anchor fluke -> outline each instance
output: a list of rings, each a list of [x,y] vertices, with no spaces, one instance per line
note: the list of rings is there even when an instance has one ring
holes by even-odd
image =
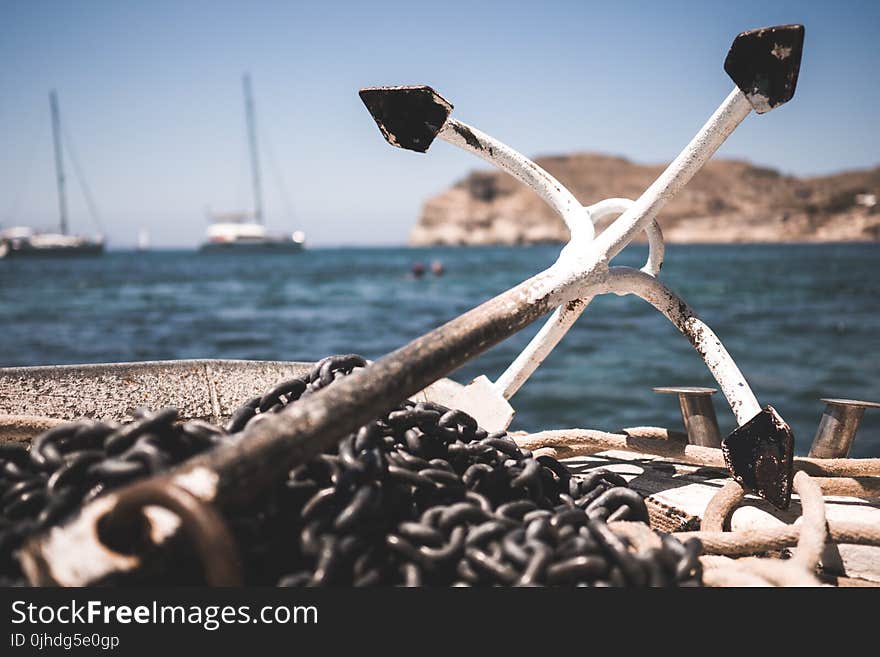
[[[733,42],[724,63],[724,69],[743,93],[758,114],[763,114],[789,101],[794,95],[799,72],[805,31],[803,25],[794,24],[761,28],[740,33]]]
[[[358,94],[376,122],[384,138],[393,146],[418,152],[426,152],[446,121],[453,108],[452,104],[430,87],[425,85],[417,86],[395,86],[362,88]]]
[[[772,406],[766,406],[758,414],[728,435],[722,442],[723,455],[733,478],[745,488],[765,499],[778,508],[785,509],[790,503],[792,490],[794,437],[789,426]]]

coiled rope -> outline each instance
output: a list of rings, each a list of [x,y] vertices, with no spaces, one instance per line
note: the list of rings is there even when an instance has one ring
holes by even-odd
[[[747,493],[738,482],[730,480],[714,495],[705,511],[700,531],[673,533],[680,540],[698,539],[703,547],[703,555],[699,558],[704,570],[703,583],[709,586],[819,586],[820,582],[816,575],[826,542],[880,546],[880,526],[860,522],[827,520],[824,495],[880,497],[880,459],[827,459],[795,458],[794,490],[800,497],[802,515],[795,524],[724,532],[725,525]],[[651,427],[638,427],[619,434],[590,430],[547,431],[514,438],[520,447],[558,458],[569,458],[613,450],[633,452],[671,458],[684,463],[721,469],[726,467],[720,450],[685,444],[682,435]],[[646,540],[646,534],[630,523],[611,523],[613,531],[632,537],[639,536]],[[783,551],[793,547],[797,548],[791,559],[765,558],[758,555]]]

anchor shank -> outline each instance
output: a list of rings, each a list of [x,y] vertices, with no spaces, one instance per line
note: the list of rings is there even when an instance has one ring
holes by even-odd
[[[339,439],[393,408],[399,403],[546,314],[561,302],[574,286],[566,271],[552,267],[422,336],[362,369],[275,414],[267,414],[264,420],[251,423],[237,442],[190,460],[165,475],[175,485],[185,489],[202,500],[223,506],[247,503],[292,468],[336,444]]]

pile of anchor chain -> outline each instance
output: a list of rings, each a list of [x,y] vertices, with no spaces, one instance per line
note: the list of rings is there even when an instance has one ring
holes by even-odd
[[[222,429],[197,419],[175,425],[178,412],[174,409],[164,409],[157,412],[136,411],[134,421],[123,425],[91,420],[81,420],[54,427],[35,438],[30,449],[19,443],[0,443],[0,585],[24,583],[14,553],[28,537],[57,524],[81,506],[105,492],[164,470],[208,449],[232,440]]]
[[[657,546],[641,553],[607,526],[615,520],[649,521],[644,501],[618,474],[599,470],[577,477],[555,459],[521,450],[504,432],[488,434],[467,414],[432,403],[405,401],[398,408],[343,439],[336,448],[298,467],[255,503],[225,515],[241,551],[246,583],[291,586],[371,586],[378,585],[665,586],[700,585],[699,541],[683,543],[665,534]],[[163,470],[207,449],[234,441],[246,427],[366,365],[359,355],[325,357],[307,376],[286,381],[241,406],[223,429],[197,419],[178,424],[176,411],[139,412],[133,422],[123,425],[86,420],[55,427],[35,439],[29,451],[19,445],[0,445],[0,583],[22,583],[14,552],[26,538],[58,523],[83,504],[106,491]],[[179,563],[165,574],[172,583],[187,570]]]

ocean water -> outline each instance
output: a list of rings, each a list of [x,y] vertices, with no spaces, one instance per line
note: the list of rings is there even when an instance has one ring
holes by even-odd
[[[373,360],[552,264],[560,248],[553,245],[515,248],[357,249],[315,249],[295,256],[213,256],[181,251],[109,254],[101,259],[70,261],[0,261],[0,366],[201,358],[316,360],[328,354],[357,352]],[[808,450],[823,407],[818,398],[830,396],[880,400],[880,245],[791,245],[669,246],[661,279],[685,297],[723,340],[763,404],[772,403],[794,428],[798,453]],[[574,427],[612,430],[635,425],[681,426],[676,397],[651,393],[652,386],[714,384],[700,358],[666,319],[638,298],[603,297],[594,301],[566,338],[513,399],[517,414],[512,428],[528,430]],[[468,364],[452,376],[464,383],[480,373],[496,378],[537,330],[540,322]],[[880,456],[880,409],[867,410],[852,456]],[[443,261],[445,276],[415,279],[408,274],[413,261]],[[723,434],[735,427],[733,417],[720,394],[714,398]],[[615,262],[640,266],[646,257],[645,247],[631,246]]]

